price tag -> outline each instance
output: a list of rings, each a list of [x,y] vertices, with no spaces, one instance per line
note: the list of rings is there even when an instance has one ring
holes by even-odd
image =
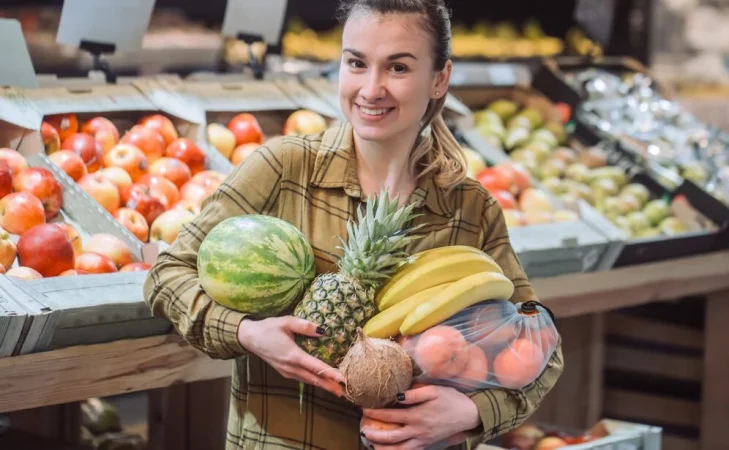
[[[57,35],[57,42],[61,44],[67,44],[79,47],[84,40],[92,42],[115,45],[115,51],[131,51],[141,49],[144,35],[148,27],[154,6],[155,0],[64,0],[62,12]]]
[[[10,86],[26,88],[34,88],[38,87],[35,72],[19,21],[14,19],[0,19],[0,42],[2,42],[3,53],[3,62],[0,66],[0,86]]]
[[[241,34],[259,36],[270,45],[277,45],[282,31],[288,0],[228,0],[222,31],[223,35],[236,38]]]

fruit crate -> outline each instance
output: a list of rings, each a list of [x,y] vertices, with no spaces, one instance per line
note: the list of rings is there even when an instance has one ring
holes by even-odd
[[[314,120],[322,123],[310,132],[317,132],[331,125],[336,114],[335,110],[318,96],[305,88],[296,79],[282,78],[275,80],[248,80],[244,76],[211,74],[206,76],[186,80],[182,89],[184,95],[200,105],[205,114],[206,144],[209,153],[217,153],[221,160],[225,160],[225,167],[228,172],[251,152],[267,140],[288,133],[295,134],[299,116],[304,121]],[[288,131],[289,125],[294,127]]]
[[[546,277],[569,273],[589,272],[610,269],[622,249],[623,239],[620,231],[584,201],[563,202],[547,193],[546,198],[559,209],[565,211],[573,220],[545,223],[535,220],[528,226],[510,226],[511,217],[506,217],[512,244],[529,277]],[[508,99],[524,107],[533,108],[549,121],[558,121],[561,116],[548,99],[535,90],[525,86],[498,87],[470,85],[452,88],[451,93],[473,111],[479,111],[495,99]],[[446,121],[455,127],[457,136],[478,153],[491,165],[498,165],[509,160],[509,155],[486,139],[477,128],[475,113],[469,118],[449,110],[446,114]],[[540,189],[539,184],[531,177],[530,186]]]

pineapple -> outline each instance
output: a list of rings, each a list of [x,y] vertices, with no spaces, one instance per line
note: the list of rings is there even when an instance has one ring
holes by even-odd
[[[358,210],[358,225],[349,220],[347,225],[348,239],[346,243],[341,239],[343,254],[338,263],[339,272],[322,274],[315,279],[294,311],[294,315],[326,327],[326,334],[319,338],[297,336],[297,344],[308,353],[336,367],[345,355],[356,338],[356,330],[377,313],[374,298],[377,288],[393,274],[401,263],[410,257],[404,250],[407,245],[418,237],[408,235],[419,227],[404,228],[415,216],[412,205],[398,207],[398,199],[390,200],[386,189],[375,199],[368,199],[365,216]]]

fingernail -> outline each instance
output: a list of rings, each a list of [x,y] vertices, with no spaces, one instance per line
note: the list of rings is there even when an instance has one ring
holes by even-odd
[[[364,432],[360,432],[360,436],[366,438],[366,434]]]
[[[397,393],[396,396],[397,401],[401,402],[404,401],[405,401],[406,397],[404,393]]]
[[[318,326],[316,330],[316,333],[322,335],[326,334],[326,327],[322,326]]]

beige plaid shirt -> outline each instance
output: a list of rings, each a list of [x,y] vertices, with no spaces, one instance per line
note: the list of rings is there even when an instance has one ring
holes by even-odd
[[[145,284],[145,297],[155,315],[168,318],[187,342],[214,358],[235,359],[226,449],[312,449],[345,450],[361,448],[359,430],[360,410],[323,390],[306,386],[303,414],[299,412],[298,383],[284,378],[254,355],[249,355],[237,340],[237,327],[245,315],[216,304],[203,291],[198,280],[196,265],[198,248],[207,234],[216,224],[231,216],[258,213],[279,217],[298,227],[313,245],[318,273],[334,270],[339,254],[337,236],[346,239],[346,223],[365,199],[357,178],[351,125],[345,123],[315,136],[274,138],[238,166],[222,185],[205,203],[201,214],[183,228],[174,244],[160,255]],[[499,263],[516,288],[512,301],[533,300],[537,298],[511,246],[501,209],[492,197],[476,182],[468,180],[447,197],[430,176],[422,178],[409,200],[416,203],[421,216],[414,223],[428,223],[421,231],[426,237],[415,241],[410,249],[412,253],[439,246],[468,245],[483,249]],[[538,380],[521,392],[495,389],[469,394],[478,407],[483,425],[472,432],[471,446],[505,432],[521,423],[533,413],[545,395],[555,384],[563,369],[562,354],[559,346]]]

